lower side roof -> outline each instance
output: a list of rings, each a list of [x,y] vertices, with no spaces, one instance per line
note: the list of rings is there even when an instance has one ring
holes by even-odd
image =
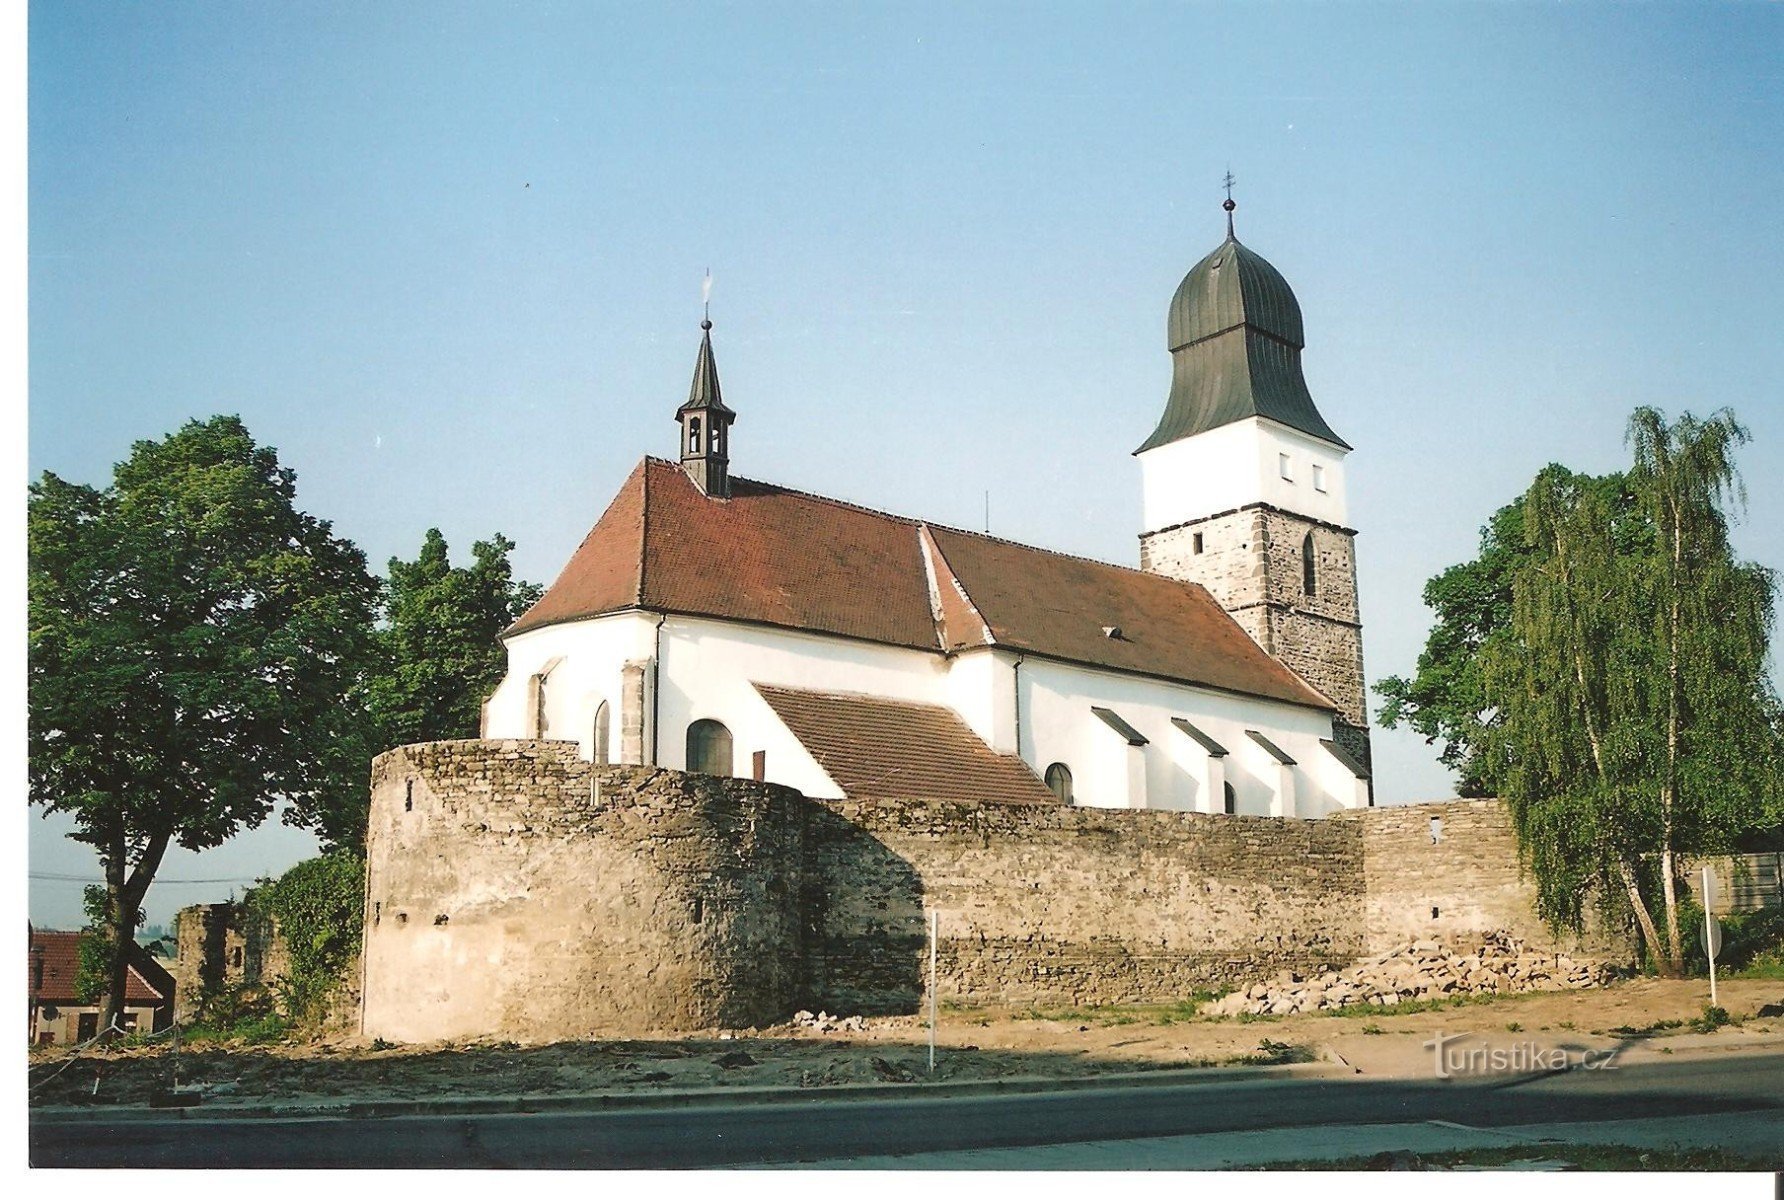
[[[995,752],[948,707],[849,693],[833,693],[754,683],[757,692],[849,799],[934,799],[1016,804],[1055,804],[1059,802],[1021,758]]]

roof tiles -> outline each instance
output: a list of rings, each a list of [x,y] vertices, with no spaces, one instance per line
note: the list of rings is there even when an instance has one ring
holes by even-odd
[[[759,623],[947,654],[994,645],[1065,661],[1325,709],[1332,703],[1260,648],[1202,587],[1167,577],[924,523],[769,484],[734,478],[730,498],[705,497],[676,464],[647,458],[632,474],[546,594],[506,632],[510,636],[552,624],[631,609]]]
[[[830,693],[756,683],[757,692],[849,799],[908,799],[971,800],[1011,804],[1054,804],[1056,799],[1020,757],[996,754],[950,708],[851,693]]]

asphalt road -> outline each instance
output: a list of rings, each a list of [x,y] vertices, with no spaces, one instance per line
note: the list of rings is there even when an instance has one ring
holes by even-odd
[[[31,1122],[30,1162],[37,1167],[424,1168],[640,1169],[786,1163],[958,1149],[1044,1145],[1256,1129],[1445,1120],[1486,1127],[1776,1109],[1784,1106],[1784,1054],[1721,1056],[1563,1074],[1509,1084],[1332,1079],[1241,1081],[1085,1090],[1029,1095],[848,1102],[826,1101],[610,1112],[368,1119],[205,1119],[196,1112],[181,1120]]]

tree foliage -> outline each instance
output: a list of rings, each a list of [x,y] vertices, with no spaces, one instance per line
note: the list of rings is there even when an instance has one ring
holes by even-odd
[[[1670,425],[1655,410],[1641,409],[1630,420],[1633,467],[1621,476],[1597,479],[1547,467],[1512,510],[1501,510],[1484,534],[1482,559],[1439,576],[1426,591],[1440,617],[1414,681],[1386,681],[1384,721],[1403,720],[1446,743],[1445,752],[1473,787],[1505,798],[1538,886],[1540,909],[1556,925],[1579,929],[1593,895],[1623,908],[1636,922],[1653,959],[1676,972],[1684,961],[1676,880],[1683,855],[1725,852],[1778,820],[1784,724],[1765,662],[1775,594],[1771,571],[1733,559],[1726,511],[1741,496],[1732,452],[1747,436],[1727,411],[1699,420],[1686,413]]]
[[[358,772],[359,790],[334,804],[333,793],[318,794],[315,801],[295,804],[286,820],[316,829],[327,846],[361,851],[366,818],[365,769],[371,758],[391,747],[423,741],[475,737],[480,733],[481,704],[506,673],[506,656],[499,634],[540,597],[539,586],[514,579],[508,556],[515,544],[500,534],[473,544],[470,566],[454,567],[441,530],[429,529],[415,561],[391,558],[380,596],[381,613],[363,689],[353,697],[361,718],[348,747]]]
[[[1478,558],[1449,568],[1426,582],[1422,600],[1436,617],[1412,679],[1391,675],[1374,686],[1383,701],[1378,718],[1387,729],[1404,724],[1426,737],[1428,744],[1440,743],[1439,760],[1457,773],[1458,794],[1465,797],[1497,796],[1499,788],[1494,762],[1483,754],[1483,741],[1501,715],[1488,701],[1482,673],[1483,652],[1492,640],[1510,636],[1513,581],[1519,570],[1544,554],[1526,539],[1525,508],[1531,491],[1496,511],[1481,531]],[[1552,464],[1542,473],[1546,479],[1596,495],[1612,516],[1620,544],[1632,551],[1641,534],[1633,527],[1634,501],[1621,474],[1589,477]]]
[[[342,849],[297,864],[275,880],[252,889],[245,901],[252,912],[275,922],[288,950],[290,969],[282,998],[286,1016],[294,1021],[313,1017],[360,950],[363,922],[364,864],[358,854]]]
[[[390,745],[478,736],[481,704],[505,674],[506,658],[499,634],[540,597],[538,586],[514,580],[508,556],[515,544],[501,535],[474,543],[469,567],[452,567],[446,542],[439,529],[429,529],[416,560],[390,559],[384,597],[386,623],[378,636],[385,660],[369,694],[373,713]]]
[[[366,659],[377,588],[358,550],[295,505],[295,475],[234,416],[190,422],[163,440],[137,442],[104,489],[75,484],[48,472],[29,489],[29,799],[75,819],[75,837],[98,851],[107,888],[102,932],[112,950],[107,1016],[122,1005],[126,964],[120,948],[134,936],[143,898],[170,844],[204,850],[263,821],[279,796],[307,806],[343,803],[343,790],[364,791],[364,771],[351,771],[341,743],[352,733],[353,707],[348,701]]]

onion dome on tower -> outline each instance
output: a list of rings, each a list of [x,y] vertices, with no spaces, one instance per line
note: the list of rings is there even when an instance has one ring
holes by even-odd
[[[1322,418],[1305,384],[1300,357],[1305,341],[1300,306],[1285,279],[1269,262],[1239,242],[1233,232],[1232,213],[1236,206],[1230,198],[1224,204],[1228,218],[1227,239],[1189,271],[1171,300],[1166,341],[1173,358],[1173,379],[1165,413],[1138,453],[1252,416],[1264,417],[1348,450],[1348,446]]]

